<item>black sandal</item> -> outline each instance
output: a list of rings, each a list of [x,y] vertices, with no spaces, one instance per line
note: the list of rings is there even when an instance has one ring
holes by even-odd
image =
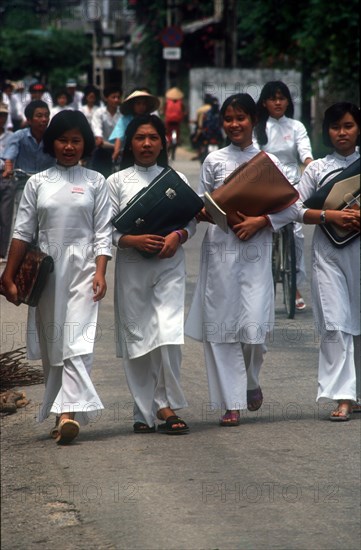
[[[169,416],[166,420],[165,418],[165,423],[158,425],[158,432],[163,433],[170,435],[180,435],[185,434],[189,432],[189,428],[185,421],[179,417],[174,415],[175,416]],[[180,427],[175,426],[177,424],[184,424]]]
[[[155,433],[156,429],[155,426],[153,426],[151,427],[146,424],[142,422],[135,422],[133,426],[134,433],[140,434],[141,433]]]

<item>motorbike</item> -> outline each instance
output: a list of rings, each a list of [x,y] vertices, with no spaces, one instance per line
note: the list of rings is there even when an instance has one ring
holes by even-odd
[[[208,140],[203,142],[202,151],[201,149],[200,157],[200,161],[202,165],[204,161],[208,154],[219,149],[220,147],[218,140],[215,138],[211,138]]]

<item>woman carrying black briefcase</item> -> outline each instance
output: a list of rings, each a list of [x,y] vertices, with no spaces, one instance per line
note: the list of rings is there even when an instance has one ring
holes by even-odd
[[[326,110],[323,122],[323,140],[325,145],[333,148],[333,152],[325,157],[312,162],[306,169],[302,177],[298,188],[301,199],[308,205],[300,211],[300,221],[316,225],[312,246],[312,300],[316,326],[320,334],[320,342],[317,401],[334,400],[339,404],[330,414],[330,421],[348,421],[352,411],[360,411],[360,374],[360,182],[360,155],[356,148],[360,141],[360,111],[357,106],[347,102],[341,102],[333,105]],[[330,193],[321,207],[317,206],[319,194],[337,174],[348,173],[352,163],[358,168],[358,188],[344,189],[345,204],[339,209],[335,206],[326,206]],[[344,235],[344,243],[337,243],[337,234],[334,238],[332,228]],[[341,184],[348,187],[345,179]],[[359,385],[356,390],[356,379]]]
[[[183,324],[184,320],[185,270],[183,243],[194,234],[196,223],[194,219],[185,226],[163,235],[149,233],[127,234],[114,229],[113,242],[117,247],[115,275],[115,317],[117,356],[122,357],[128,384],[134,400],[134,433],[151,433],[156,431],[155,418],[165,421],[158,426],[158,432],[170,434],[183,434],[189,431],[188,425],[174,412],[188,406],[180,384],[181,346],[184,342]],[[139,191],[149,186],[168,164],[165,128],[159,117],[150,115],[135,118],[127,128],[121,170],[107,179],[113,209],[114,221]]]

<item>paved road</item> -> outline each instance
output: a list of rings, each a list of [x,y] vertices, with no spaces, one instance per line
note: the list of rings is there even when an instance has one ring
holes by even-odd
[[[276,322],[262,376],[262,386],[265,396],[264,406],[256,413],[244,413],[240,427],[230,429],[220,428],[217,423],[219,413],[211,413],[201,344],[188,339],[184,347],[183,383],[190,406],[182,414],[192,427],[190,434],[183,437],[169,437],[156,434],[136,435],[132,433],[132,404],[120,362],[115,358],[112,304],[112,264],[109,270],[109,292],[102,304],[100,316],[100,333],[95,355],[94,381],[106,407],[95,423],[85,429],[72,447],[58,447],[47,437],[52,421],[39,425],[34,420],[43,392],[42,385],[23,388],[32,401],[27,408],[2,419],[2,549],[43,549],[208,550],[266,550],[270,549],[301,550],[357,550],[360,545],[359,513],[360,493],[360,417],[344,424],[334,424],[327,420],[331,405],[318,406],[315,402],[317,369],[317,339],[313,327],[309,288],[304,293],[309,307],[292,321],[286,319],[280,298],[276,306]],[[15,308],[1,299],[1,342],[3,352],[23,344],[26,315],[26,307]],[[188,279],[187,304],[188,309],[198,270],[199,248],[204,228],[200,228],[197,234],[186,246]],[[192,184],[197,185],[199,167],[184,151],[179,151],[175,167],[187,174]],[[306,228],[306,238],[308,244],[312,229]],[[309,266],[309,247],[307,243],[307,262]]]

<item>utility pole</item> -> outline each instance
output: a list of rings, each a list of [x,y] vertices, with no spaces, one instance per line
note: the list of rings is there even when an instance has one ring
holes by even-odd
[[[167,22],[166,20],[167,27],[171,27],[172,23],[172,9],[173,5],[171,0],[167,0]],[[165,84],[165,88],[167,91],[170,87],[170,60],[166,60],[166,73]]]
[[[181,0],[167,0],[166,22],[167,28],[173,27],[174,26],[178,26],[180,22],[180,18],[179,7],[182,3]],[[171,81],[171,69],[178,68],[178,60],[174,60],[166,59],[166,71],[165,84],[167,90],[174,84]]]
[[[236,0],[224,0],[223,8],[224,32],[225,56],[225,66],[231,68],[237,68],[237,15]]]

